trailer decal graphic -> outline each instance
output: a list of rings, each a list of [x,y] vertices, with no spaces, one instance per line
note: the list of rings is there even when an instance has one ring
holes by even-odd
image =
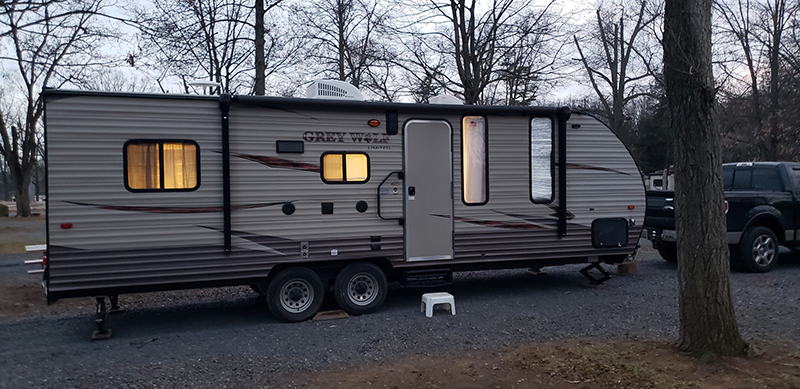
[[[554,213],[549,216],[551,216],[557,218],[558,218],[559,206],[549,204],[547,205]],[[575,215],[568,211],[566,211],[566,218],[567,220],[571,220],[575,218]]]
[[[155,207],[133,206],[117,206],[94,204],[85,203],[70,201],[64,201],[67,203],[83,206],[98,208],[102,209],[129,212],[159,213],[163,214],[184,213],[203,213],[222,212],[223,206],[215,207]],[[251,204],[232,206],[232,210],[250,209],[266,207],[285,204],[282,202],[276,202],[274,203],[267,203]]]
[[[263,235],[233,230],[232,229],[231,234],[236,237],[243,239],[261,247],[250,247],[251,250],[265,251],[276,255],[287,256],[287,254],[269,246],[274,244],[289,243],[293,240],[267,235]],[[197,226],[199,227],[222,233],[223,233],[223,229],[207,226]],[[240,247],[246,249],[248,247]]]
[[[320,166],[312,164],[304,163],[276,157],[263,156],[244,154],[232,153],[233,156],[255,162],[274,168],[279,168],[292,169],[320,173],[321,169]]]
[[[541,228],[554,228],[557,226],[554,224],[556,220],[551,219],[519,214],[503,212],[502,211],[492,210],[495,212],[507,216],[524,220],[530,223],[543,226]],[[572,219],[569,216],[568,219]]]
[[[628,173],[617,170],[609,168],[580,164],[571,163],[567,163],[566,166],[569,169],[583,169],[600,171],[611,172],[624,175],[631,175]]]
[[[530,229],[537,230],[548,229],[550,228],[541,225],[517,222],[509,222],[486,220],[480,220],[469,218],[455,216],[454,220],[472,224],[496,228],[515,229]],[[446,218],[451,217],[448,215],[431,214],[431,216]]]

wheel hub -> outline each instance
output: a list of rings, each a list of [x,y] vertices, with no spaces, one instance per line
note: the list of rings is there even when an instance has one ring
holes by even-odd
[[[360,273],[353,276],[348,284],[348,297],[353,304],[360,306],[364,306],[373,302],[377,296],[377,291],[376,289],[377,281],[371,274],[365,273]]]
[[[757,238],[754,243],[753,251],[755,262],[760,266],[765,266],[769,265],[772,261],[774,257],[775,251],[775,247],[774,242],[770,237],[766,235],[762,235]]]
[[[283,308],[288,311],[294,313],[299,313],[308,309],[314,300],[314,294],[312,286],[305,280],[301,279],[293,279],[285,284],[281,290],[281,297],[280,301]]]

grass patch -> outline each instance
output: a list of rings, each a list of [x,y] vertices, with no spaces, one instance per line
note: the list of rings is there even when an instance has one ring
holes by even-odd
[[[25,246],[32,245],[36,245],[45,244],[46,241],[36,241],[14,242],[6,242],[0,241],[0,254],[10,254],[25,253],[26,251]]]

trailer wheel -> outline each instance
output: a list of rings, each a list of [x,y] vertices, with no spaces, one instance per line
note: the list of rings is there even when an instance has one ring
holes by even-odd
[[[750,227],[745,230],[741,241],[739,247],[740,252],[738,257],[741,266],[745,271],[752,272],[762,273],[770,271],[777,263],[779,254],[779,247],[777,238],[773,231],[765,227]]]
[[[349,314],[356,315],[371,313],[377,310],[384,302],[387,294],[388,284],[385,274],[378,266],[368,262],[359,262],[348,265],[340,271],[336,278],[334,288],[335,298],[342,309]]]
[[[297,322],[311,319],[319,310],[324,300],[324,285],[319,276],[312,270],[302,267],[292,267],[281,271],[269,284],[267,289],[266,298],[269,309],[278,320],[289,322]]]
[[[665,260],[672,263],[677,263],[677,250],[676,243],[672,242],[661,242],[659,244],[658,251],[661,257]]]

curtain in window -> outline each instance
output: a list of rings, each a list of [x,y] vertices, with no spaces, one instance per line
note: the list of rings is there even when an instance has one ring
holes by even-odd
[[[463,187],[464,200],[467,204],[484,203],[487,195],[485,178],[486,174],[486,133],[485,118],[478,116],[468,116],[463,118],[462,127],[463,157],[462,155],[463,178],[462,188]]]
[[[367,156],[363,154],[346,154],[346,163],[347,171],[346,178],[348,182],[353,181],[358,182],[367,180],[368,175],[368,171]]]
[[[164,163],[164,189],[175,189],[194,188],[197,184],[196,148],[194,144],[174,143],[163,143]]]
[[[158,189],[160,185],[159,149],[158,144],[129,144],[127,147],[127,162],[128,186],[132,189]]]
[[[326,154],[323,158],[323,176],[326,181],[343,181],[343,167],[342,154]]]

